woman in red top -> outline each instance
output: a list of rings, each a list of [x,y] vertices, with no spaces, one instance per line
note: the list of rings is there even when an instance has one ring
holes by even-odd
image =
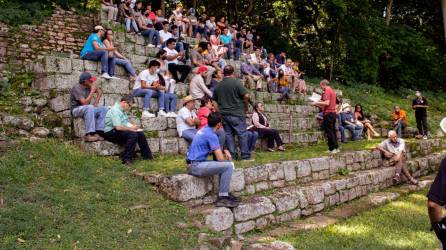
[[[355,110],[354,112],[355,118],[358,122],[362,123],[366,130],[368,138],[368,140],[371,140],[372,138],[372,132],[375,137],[379,137],[381,135],[375,131],[370,120],[369,120],[365,117],[363,111],[362,112],[362,107],[359,103],[355,105]]]
[[[208,96],[205,96],[205,97],[201,99],[201,105],[197,113],[197,116],[200,121],[200,125],[198,127],[199,130],[204,127],[207,126],[208,122],[208,117],[210,113],[215,111],[212,101]],[[225,133],[223,127],[222,127],[218,129],[216,133],[219,139],[220,147],[224,148],[225,142]]]

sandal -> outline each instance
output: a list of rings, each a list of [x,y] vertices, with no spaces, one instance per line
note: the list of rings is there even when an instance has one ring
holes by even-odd
[[[412,178],[410,179],[409,180],[412,185],[418,185],[419,183],[419,181],[414,178]]]

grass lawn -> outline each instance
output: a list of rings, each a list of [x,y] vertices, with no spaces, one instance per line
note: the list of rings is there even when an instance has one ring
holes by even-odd
[[[180,249],[193,245],[197,240],[197,232],[192,229],[180,229],[175,225],[179,222],[187,222],[189,218],[186,209],[177,203],[168,201],[141,180],[131,176],[130,170],[122,166],[119,161],[89,155],[82,152],[76,147],[52,141],[38,143],[24,142],[12,150],[1,153],[0,160],[0,249],[167,249]],[[148,206],[144,209],[128,209],[140,204]],[[18,238],[25,241],[20,243]]]
[[[375,208],[346,220],[323,229],[305,232],[301,232],[294,235],[285,235],[278,239],[291,243],[298,249],[369,249],[378,249],[376,250],[391,249],[438,249],[438,244],[434,233],[429,231],[430,222],[427,215],[426,200],[427,189],[404,197],[381,207]]]

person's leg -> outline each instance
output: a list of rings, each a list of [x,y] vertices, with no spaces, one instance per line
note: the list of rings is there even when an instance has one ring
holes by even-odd
[[[98,107],[95,107],[95,130],[98,131],[104,131],[105,121],[105,117],[107,113],[108,109],[108,107],[102,106]]]
[[[187,65],[178,65],[175,67],[177,67],[181,74],[181,79],[180,77],[179,82],[184,83],[187,77],[191,70],[191,67]]]
[[[134,76],[136,76],[136,71],[131,64],[130,61],[118,58],[115,58],[115,64],[124,67],[129,74],[129,75]]]
[[[168,69],[171,73],[173,78],[177,83],[180,82],[178,76],[178,65],[173,63],[169,64],[168,65]]]
[[[354,126],[355,130],[355,135],[356,139],[362,139],[363,127],[363,126],[356,125]]]
[[[417,116],[416,114],[415,119],[416,117],[416,122],[419,136],[420,135],[424,135],[423,130],[422,118],[421,116]]]
[[[153,45],[158,46],[160,43],[160,38],[159,31],[158,31],[154,29],[154,35],[155,39]]]
[[[423,116],[422,118],[423,130],[424,134],[422,135],[427,136],[428,136],[428,132],[429,130],[427,120],[427,116]]]
[[[267,129],[261,128],[256,130],[260,133],[262,138],[266,138],[267,142],[267,148],[269,149],[273,149],[274,147],[274,140],[273,131],[271,129]]]
[[[143,111],[149,111],[151,107],[151,100],[153,92],[152,90],[148,89],[137,89],[133,91],[132,96],[135,97],[142,97],[144,98]]]
[[[127,33],[128,32],[130,32],[131,25],[131,21],[130,18],[125,18],[125,24]]]
[[[205,83],[208,87],[210,85],[212,78],[213,73],[215,72],[215,68],[211,66],[207,66],[208,71],[206,76]]]
[[[197,132],[197,129],[189,129],[187,130],[186,130],[182,132],[182,136],[181,137],[183,138],[190,143],[191,143],[193,139]]]
[[[233,128],[232,127],[231,117],[229,116],[223,116],[223,122],[225,134],[226,146],[229,151],[231,154],[233,159],[237,159],[236,145],[235,144],[234,133],[235,133]]]
[[[345,131],[345,127],[342,125],[341,125],[338,127],[340,132],[341,138],[341,142],[346,143]]]
[[[102,4],[101,6],[101,10],[105,11],[106,13],[107,11],[107,20],[109,21],[113,20],[114,10],[115,9],[111,6],[106,5]]]
[[[84,119],[85,129],[85,134],[92,134],[96,132],[95,119],[95,107],[92,105],[82,105],[84,106],[75,107],[77,108],[73,109],[72,114],[74,118],[82,117]]]
[[[215,175],[220,175],[219,192],[219,196],[229,196],[230,184],[234,167],[233,162],[224,161],[218,162],[220,161],[203,161],[205,162],[196,163],[192,164],[188,172],[194,176],[203,177]]]
[[[107,57],[108,67],[108,73],[110,76],[114,76],[115,72],[115,64],[116,66],[115,58],[116,60],[115,56],[111,57]]]
[[[113,7],[114,10],[113,21],[116,21],[117,19],[117,17],[119,13],[119,9],[117,7]]]
[[[336,115],[333,113],[329,113],[331,114],[324,115],[323,124],[327,136],[328,146],[330,151],[331,151],[338,148],[336,136],[335,126],[336,120]]]
[[[284,144],[280,136],[280,134],[278,130],[274,129],[272,129],[273,133],[274,141],[276,142],[276,146],[279,147],[283,145]]]
[[[244,160],[252,158],[251,157],[251,151],[249,146],[248,133],[246,129],[247,126],[244,118],[240,117],[231,116],[230,121],[231,119],[231,125],[237,135],[238,135],[240,143],[241,158]]]
[[[101,61],[101,74],[106,73],[108,73],[108,52],[106,51],[102,51],[95,51],[87,53],[82,59],[94,61]]]
[[[256,146],[256,142],[259,135],[257,131],[252,131],[254,132],[248,132],[249,136],[249,151],[252,152],[255,150]]]
[[[238,60],[236,61],[240,60],[240,55],[241,53],[240,48],[235,48],[234,51],[235,60]]]
[[[394,129],[397,134],[400,139],[402,135],[401,122],[399,122],[395,125]]]
[[[138,138],[137,132],[129,131],[118,131],[118,136],[123,137],[125,141],[125,150],[122,155],[122,161],[123,163],[128,162],[132,162]]]
[[[176,94],[173,93],[169,93],[171,99],[170,106],[170,112],[176,112],[177,104],[177,98]]]
[[[344,128],[350,131],[352,141],[353,140],[357,139],[356,138],[355,136],[357,135],[355,135],[354,126],[352,125],[344,125]]]
[[[142,132],[137,132],[138,139],[137,139],[139,147],[141,152],[141,156],[145,159],[153,160],[153,156],[149,146],[146,138],[144,132],[140,131]]]
[[[155,37],[155,31],[156,33],[155,29],[148,29],[148,44],[152,44],[157,45],[157,43],[154,44],[153,41],[154,35]]]
[[[226,137],[224,129],[220,128],[221,129],[218,129],[216,133],[218,137],[220,146],[223,151],[225,148]]]
[[[140,32],[139,31],[138,26],[135,20],[132,20],[132,25],[133,29],[135,32],[136,33]]]
[[[165,99],[164,101],[165,96],[164,92],[162,92],[158,90],[154,91],[153,90],[152,97],[154,97],[158,99],[158,104],[159,110],[165,110]]]

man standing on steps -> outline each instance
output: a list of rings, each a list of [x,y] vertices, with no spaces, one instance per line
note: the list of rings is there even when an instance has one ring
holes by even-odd
[[[103,92],[95,85],[96,77],[94,77],[88,72],[83,72],[79,79],[79,83],[72,88],[70,94],[70,98],[71,114],[73,118],[77,118],[81,117],[84,119],[85,127],[85,133],[84,140],[88,142],[93,142],[103,140],[102,136],[104,129],[104,121],[108,108],[103,106],[98,106],[100,100]],[[93,98],[96,94],[96,99]]]
[[[443,210],[446,203],[446,158],[442,160],[439,171],[427,195],[428,199],[427,205],[428,209],[428,212],[433,231],[435,232],[440,242],[441,247],[439,248],[442,250],[446,250],[446,217],[443,217]]]
[[[388,134],[388,139],[384,140],[382,143],[377,146],[377,149],[383,154],[385,158],[389,160],[390,165],[395,167],[396,171],[395,175],[393,179],[396,183],[400,183],[401,171],[411,183],[411,184],[416,185],[418,184],[418,181],[411,176],[407,168],[405,156],[406,151],[405,150],[405,144],[404,140],[398,137],[396,131],[391,130]]]
[[[208,125],[198,131],[193,140],[186,157],[187,166],[189,174],[194,176],[201,177],[216,175],[220,176],[219,192],[216,204],[217,207],[228,207],[230,208],[237,207],[240,201],[237,197],[232,196],[229,192],[232,175],[234,168],[231,155],[227,150],[223,151],[216,133],[222,126],[222,117],[220,113],[215,112],[208,115]],[[210,152],[211,152],[215,155],[216,161],[208,161],[207,159]]]
[[[339,152],[335,126],[337,117],[336,110],[336,94],[334,90],[329,86],[329,81],[325,79],[320,82],[320,87],[322,88],[323,92],[321,100],[316,102],[313,102],[312,105],[316,106],[322,109],[323,115],[323,126],[327,137],[329,152],[334,154]]]
[[[427,113],[428,103],[425,97],[422,96],[420,91],[416,91],[416,99],[413,100],[412,107],[415,111],[415,115],[418,131],[418,138],[428,139],[428,136]]]
[[[226,144],[233,158],[236,159],[236,146],[234,138],[235,134],[239,137],[241,156],[242,160],[252,161],[251,156],[251,150],[250,145],[255,145],[255,141],[250,143],[249,139],[249,135],[247,130],[246,117],[245,115],[247,111],[250,100],[249,92],[243,86],[240,79],[233,77],[234,69],[230,64],[224,67],[223,73],[225,77],[217,86],[214,91],[213,100],[214,98],[214,107],[223,115],[223,123],[226,136]]]

